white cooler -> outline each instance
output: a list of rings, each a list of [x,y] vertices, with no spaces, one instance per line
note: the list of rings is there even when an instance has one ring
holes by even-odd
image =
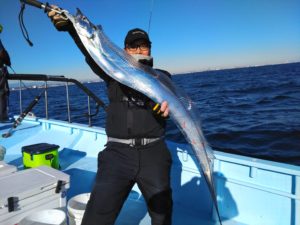
[[[65,210],[66,204],[66,192],[69,187],[70,180],[69,175],[47,166],[41,166],[36,168],[28,169],[13,173],[0,177],[0,225],[11,225],[16,224],[23,218],[31,213],[45,209],[62,208]]]
[[[6,175],[17,171],[17,170],[16,166],[7,164],[3,161],[0,161],[0,177]]]

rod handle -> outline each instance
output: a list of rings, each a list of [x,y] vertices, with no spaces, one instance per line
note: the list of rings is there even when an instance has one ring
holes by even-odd
[[[42,8],[44,7],[42,7],[44,4],[38,1],[34,0],[20,0],[21,2],[35,7],[43,9]]]
[[[58,14],[62,14],[62,11],[61,10],[57,10],[53,8],[47,3],[46,4],[38,1],[36,0],[19,0],[23,3],[33,6],[38,8],[43,9],[46,11],[44,12],[54,11],[58,13]]]

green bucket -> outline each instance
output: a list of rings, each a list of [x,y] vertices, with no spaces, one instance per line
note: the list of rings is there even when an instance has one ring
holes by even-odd
[[[32,168],[44,165],[47,166],[57,169],[59,169],[59,161],[58,150],[59,146],[57,145],[45,143],[41,143],[37,144],[31,145],[21,147],[23,148],[22,149],[23,164],[25,168]]]

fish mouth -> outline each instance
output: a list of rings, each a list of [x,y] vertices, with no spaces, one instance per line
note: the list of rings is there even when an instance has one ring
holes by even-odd
[[[76,23],[78,23],[82,29],[80,33],[82,35],[90,39],[93,39],[95,36],[95,31],[99,28],[97,27],[101,28],[101,25],[97,26],[90,22],[90,20],[82,13],[80,9],[77,8],[76,17]]]

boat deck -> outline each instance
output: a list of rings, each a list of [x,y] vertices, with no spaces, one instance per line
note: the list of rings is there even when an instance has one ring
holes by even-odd
[[[227,225],[269,225],[300,225],[299,214],[295,213],[300,211],[300,167],[277,163],[224,153],[216,152],[216,158],[214,167],[218,204],[222,219],[222,224]],[[7,138],[0,137],[0,144],[7,149],[5,160],[8,164],[16,165],[19,170],[23,169],[21,150],[23,146],[46,142],[59,145],[59,155],[61,170],[70,175],[71,183],[68,192],[68,199],[80,193],[90,192],[96,172],[98,151],[103,150],[106,140],[106,135],[103,128],[86,126],[81,124],[76,124],[59,121],[26,117],[20,126],[12,132],[12,136]],[[173,158],[172,175],[172,185],[174,205],[173,210],[173,225],[211,225],[220,223],[213,220],[213,207],[209,192],[195,159],[190,149],[187,145],[167,141],[167,143]],[[150,225],[150,220],[145,203],[138,187],[134,186],[119,216],[116,225]],[[13,123],[2,123],[0,127],[0,134],[6,133]]]

